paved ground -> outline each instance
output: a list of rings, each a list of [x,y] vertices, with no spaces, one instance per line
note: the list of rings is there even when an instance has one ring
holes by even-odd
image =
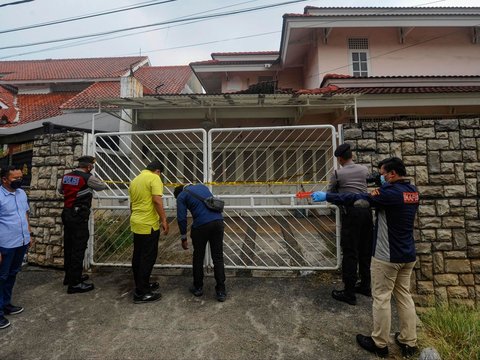
[[[63,273],[57,270],[27,267],[19,274],[14,294],[14,303],[26,307],[22,314],[9,316],[12,326],[0,331],[0,360],[47,359],[240,359],[256,360],[277,359],[293,360],[326,359],[330,360],[375,359],[355,344],[355,336],[359,331],[367,335],[371,328],[371,299],[358,295],[358,306],[352,306],[337,302],[330,297],[331,288],[342,287],[335,275],[323,274],[292,278],[228,277],[227,282],[229,296],[226,302],[220,303],[214,299],[214,278],[206,278],[205,295],[201,298],[195,298],[186,291],[192,280],[188,275],[166,275],[164,271],[156,271],[155,278],[161,283],[162,301],[150,304],[133,304],[131,299],[132,277],[130,270],[121,268],[98,271],[91,275],[96,287],[95,291],[89,293],[68,295],[62,285]],[[390,345],[391,350],[397,351],[396,346]]]

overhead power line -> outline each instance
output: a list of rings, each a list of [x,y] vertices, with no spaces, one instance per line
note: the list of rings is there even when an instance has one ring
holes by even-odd
[[[146,3],[140,3],[136,5],[128,7],[118,8],[102,12],[94,13],[76,17],[68,18],[42,23],[25,26],[11,29],[4,30],[0,30],[0,34],[8,33],[31,29],[54,25],[70,22],[82,20],[95,17],[103,16],[126,11],[152,6],[173,2],[178,0],[166,0],[162,1],[154,1],[156,2],[149,1]],[[28,1],[34,1],[32,0],[25,0]],[[0,5],[1,6],[7,6],[5,5]]]
[[[220,13],[213,14],[194,17],[187,17],[180,19],[170,20],[162,22],[119,29],[92,34],[76,36],[72,37],[38,42],[0,47],[0,50],[27,47],[60,42],[83,39],[129,31],[151,27],[156,26],[172,24],[188,21],[207,19],[215,18],[234,15],[244,13],[286,5],[296,3],[308,1],[306,0],[294,0],[290,1],[287,1],[280,3],[249,8]]]
[[[33,0],[21,0],[17,1],[9,3],[4,4],[0,4],[0,7],[4,7],[14,5],[19,5],[25,3],[35,1]]]

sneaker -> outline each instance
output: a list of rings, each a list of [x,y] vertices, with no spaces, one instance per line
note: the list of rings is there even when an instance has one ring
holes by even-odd
[[[11,304],[8,304],[4,306],[3,311],[4,309],[4,314],[9,315],[14,315],[23,312],[24,308],[20,306],[15,306]]]
[[[197,288],[193,286],[189,288],[189,290],[195,297],[199,297],[203,295],[203,289],[201,288]]]
[[[143,295],[138,295],[135,293],[134,292],[133,301],[135,304],[144,303],[154,302],[160,300],[162,296],[160,293],[155,293],[151,292]]]
[[[0,316],[0,329],[2,329],[6,328],[11,325],[9,320],[3,316]]]
[[[396,344],[400,347],[402,353],[402,357],[405,358],[409,358],[417,354],[419,350],[417,346],[412,347],[406,344],[401,343],[398,339],[398,338],[400,334],[399,332],[396,332],[394,337],[395,339]]]
[[[371,289],[370,287],[365,287],[359,284],[357,284],[354,289],[355,293],[358,293],[368,297],[370,297],[372,296]]]
[[[216,291],[216,297],[217,301],[222,302],[224,302],[226,299],[226,293],[223,291]]]
[[[378,347],[370,336],[366,336],[359,334],[356,336],[356,340],[360,347],[372,353],[373,353],[379,357],[383,358],[387,357],[389,353],[388,346],[382,348]]]
[[[150,292],[151,290],[152,292],[159,289],[159,283],[157,282],[151,282],[153,283],[149,283]]]
[[[336,300],[345,302],[351,305],[356,305],[356,299],[355,295],[351,295],[345,292],[347,291],[344,290],[333,290],[331,294],[334,299]]]
[[[94,289],[94,284],[90,284],[82,282],[77,285],[73,286],[68,286],[67,291],[68,294],[81,293],[83,293],[91,291]]]

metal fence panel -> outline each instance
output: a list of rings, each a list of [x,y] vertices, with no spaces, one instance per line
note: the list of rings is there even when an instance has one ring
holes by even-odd
[[[179,183],[204,182],[212,189],[213,193],[226,201],[224,251],[226,268],[269,270],[302,270],[333,269],[339,267],[339,244],[338,233],[339,215],[336,207],[314,204],[309,200],[295,198],[295,192],[303,191],[323,190],[336,164],[333,155],[336,138],[333,126],[293,126],[287,127],[212,129],[208,134],[202,129],[99,134],[95,135],[96,175],[109,185],[109,189],[100,193],[94,207],[93,253],[91,263],[101,265],[129,265],[133,247],[129,223],[128,184],[151,160],[158,159],[166,165],[163,177],[165,185],[165,206],[170,225],[170,235],[161,236],[157,266],[164,267],[190,267],[192,250],[184,251],[180,245],[172,187]],[[207,256],[206,265],[212,265],[211,259]]]

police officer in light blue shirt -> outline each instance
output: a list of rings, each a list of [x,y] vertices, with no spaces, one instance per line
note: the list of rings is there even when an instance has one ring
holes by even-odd
[[[21,188],[23,176],[22,171],[13,165],[2,169],[0,173],[1,182],[0,191],[0,329],[6,328],[10,325],[10,321],[4,316],[17,314],[23,312],[23,307],[12,305],[11,301],[13,288],[15,283],[17,273],[21,270],[21,266],[26,252],[30,244],[29,206],[26,194]]]

